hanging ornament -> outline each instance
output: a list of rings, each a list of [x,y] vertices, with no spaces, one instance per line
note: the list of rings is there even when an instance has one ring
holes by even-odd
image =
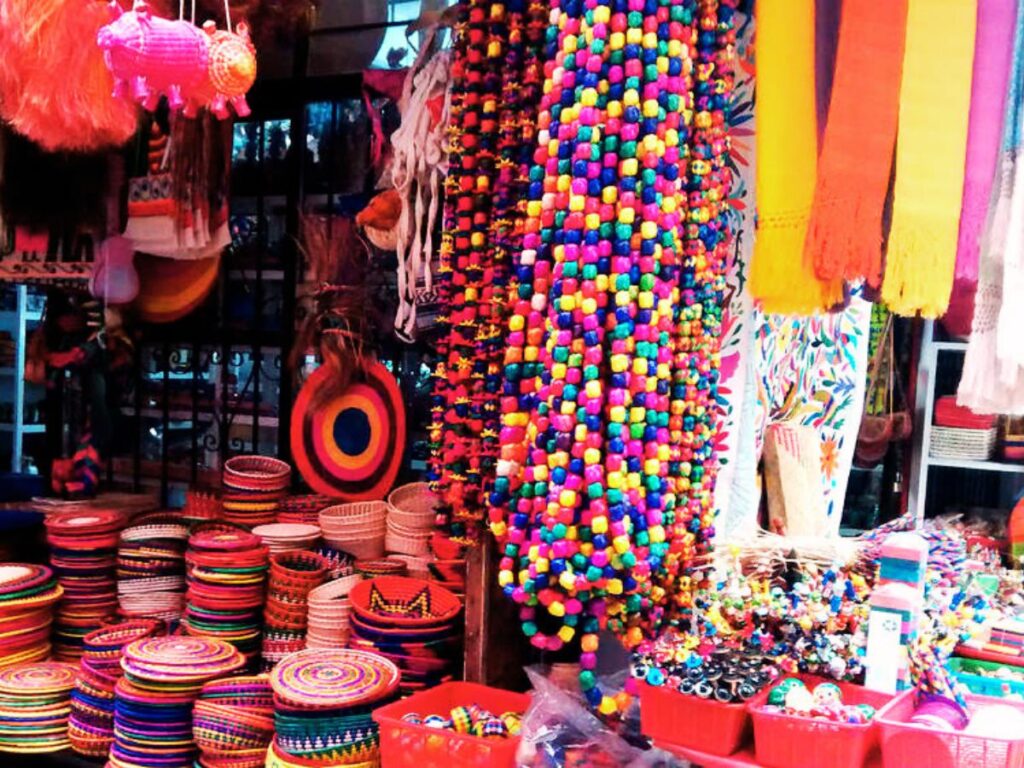
[[[114,0],[110,5],[113,21],[100,29],[96,41],[104,53],[104,59],[115,80],[114,96],[137,102],[150,112],[156,108],[162,96],[166,96],[170,109],[175,112],[181,110],[186,117],[194,117],[201,108],[208,107],[216,117],[223,119],[229,116],[228,103],[241,118],[251,113],[244,97],[256,78],[256,58],[246,25],[240,22],[235,33],[231,31],[230,14],[226,16],[228,29],[218,31],[213,22],[207,22],[202,30],[186,19],[169,20],[153,15],[146,0],[136,0],[131,11],[126,11]]]

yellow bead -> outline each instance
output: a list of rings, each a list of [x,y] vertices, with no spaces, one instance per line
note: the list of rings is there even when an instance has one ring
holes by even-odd
[[[535,568],[538,573],[546,573],[549,569],[549,561],[545,558],[538,558],[535,564]]]
[[[514,579],[513,575],[510,571],[504,570],[499,573],[499,584],[504,587],[510,585],[514,583]]]
[[[557,634],[559,638],[563,643],[567,643],[571,642],[575,634],[575,628],[568,626],[562,626],[559,630]]]
[[[617,710],[617,705],[614,699],[608,696],[603,696],[598,708],[601,714],[607,716],[613,715]]]
[[[661,468],[661,464],[657,458],[650,458],[645,461],[644,465],[646,473],[651,476],[655,476],[659,474]]]
[[[559,617],[563,617],[565,614],[565,607],[564,603],[557,601],[553,601],[548,607],[548,611],[552,616]]]
[[[609,186],[602,189],[602,202],[606,204],[613,204],[618,200],[617,188]]]
[[[561,311],[570,312],[574,310],[576,306],[575,296],[571,295],[561,296],[559,300],[559,308]]]
[[[630,549],[630,542],[628,537],[624,535],[614,537],[613,542],[613,546],[616,552],[623,554]]]
[[[618,489],[622,487],[624,478],[621,472],[609,472],[606,479],[607,485],[609,489]]]
[[[569,209],[572,211],[583,211],[585,207],[586,199],[585,195],[570,195],[569,204]]]
[[[626,40],[627,44],[638,45],[642,43],[643,37],[643,31],[639,28],[631,28],[626,31]]]
[[[583,105],[591,107],[597,105],[598,94],[595,88],[584,88],[580,96],[580,100]]]
[[[635,209],[629,207],[621,208],[618,214],[618,219],[620,223],[627,224],[632,224],[635,219]]]
[[[617,101],[610,101],[607,106],[607,113],[610,118],[621,118],[623,111],[623,106],[621,102]]]
[[[575,586],[575,577],[568,571],[563,571],[559,577],[559,584],[564,590],[569,591],[574,590]]]
[[[593,231],[599,229],[601,222],[599,214],[595,213],[585,215],[585,227],[589,230]]]
[[[593,9],[593,18],[595,24],[607,24],[610,20],[610,10],[609,6],[599,5]]]
[[[563,363],[554,363],[551,368],[551,372],[553,379],[564,379],[566,375],[566,365]]]
[[[606,585],[606,588],[609,594],[618,595],[623,593],[623,585],[620,579],[609,579]]]
[[[613,32],[609,37],[609,47],[613,50],[617,50],[623,48],[626,42],[625,35],[621,32]]]
[[[652,118],[658,117],[660,108],[657,100],[649,99],[644,102],[643,109],[643,113],[645,117]]]
[[[639,92],[634,89],[629,89],[624,92],[623,101],[626,106],[637,106],[640,102]]]
[[[587,465],[591,465],[598,464],[601,460],[601,450],[594,448],[587,448],[584,452],[584,463]]]
[[[527,215],[532,218],[539,218],[542,212],[542,203],[538,200],[532,200],[527,203]]]
[[[563,489],[559,495],[559,502],[561,506],[568,508],[574,507],[576,503],[576,495],[575,491],[568,489]]]
[[[644,221],[641,225],[641,236],[646,240],[654,240],[658,234],[658,226],[656,222],[652,221]]]
[[[628,367],[628,356],[621,354],[613,354],[610,358],[610,366],[612,371],[616,373],[623,373],[627,371]]]
[[[599,534],[605,533],[608,529],[608,521],[606,517],[602,516],[595,516],[591,523],[591,528],[594,533]]]
[[[597,311],[597,301],[593,298],[584,298],[581,304],[582,311],[587,315],[594,315]]]
[[[644,33],[642,40],[642,44],[644,48],[652,49],[656,49],[658,45],[658,37],[656,33],[652,32]]]

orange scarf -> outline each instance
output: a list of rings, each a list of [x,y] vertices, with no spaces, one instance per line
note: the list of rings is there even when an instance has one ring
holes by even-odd
[[[816,275],[823,281],[864,279],[875,289],[880,284],[883,234],[882,216],[888,188],[896,135],[908,0],[845,0],[842,9],[831,100],[818,165],[818,174],[811,217],[805,244],[805,258],[813,263]]]

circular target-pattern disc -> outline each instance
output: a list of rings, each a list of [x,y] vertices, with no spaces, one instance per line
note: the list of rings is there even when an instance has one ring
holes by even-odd
[[[397,687],[400,676],[398,668],[390,661],[377,654],[351,649],[310,649],[290,654],[272,670],[270,683],[276,696],[294,705],[318,708],[340,708],[369,702],[385,696]]]
[[[330,384],[331,371],[325,366],[320,367],[308,378],[295,403],[292,416],[291,445],[294,460],[304,479],[316,492],[350,501],[383,499],[396,479],[404,450],[406,434],[405,409],[397,382],[383,364],[377,363],[368,368],[365,381],[356,382],[324,403],[316,394]]]

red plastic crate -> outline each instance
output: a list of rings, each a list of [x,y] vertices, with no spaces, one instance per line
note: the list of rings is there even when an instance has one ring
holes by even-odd
[[[752,703],[750,709],[753,722],[757,762],[768,768],[862,768],[878,749],[878,734],[873,722],[862,724],[841,723],[764,711],[760,705]],[[841,689],[844,704],[868,704],[879,710],[892,699],[892,695],[869,690],[863,687],[847,683],[837,683]],[[812,676],[799,675],[810,690],[820,682],[834,682]]]
[[[914,691],[906,691],[879,715],[878,722],[884,768],[1013,768],[1022,768],[1024,764],[1024,732],[1015,738],[1000,739],[976,736],[958,732],[943,732],[908,722],[914,710]],[[1010,706],[1024,713],[1024,703],[986,696],[967,696],[969,712],[980,705],[995,704]]]
[[[519,738],[487,739],[446,730],[433,729],[403,721],[403,714],[416,713],[423,717],[432,714],[447,716],[453,707],[475,704],[497,715],[511,711],[524,714],[530,703],[530,696],[466,682],[449,682],[421,692],[377,710],[372,716],[380,726],[380,747],[382,764],[388,768],[514,768]]]
[[[686,694],[667,688],[642,684],[640,692],[641,732],[653,740],[722,757],[733,754],[749,743],[752,732],[748,703],[727,704]],[[749,702],[764,702],[768,692],[762,691]]]

